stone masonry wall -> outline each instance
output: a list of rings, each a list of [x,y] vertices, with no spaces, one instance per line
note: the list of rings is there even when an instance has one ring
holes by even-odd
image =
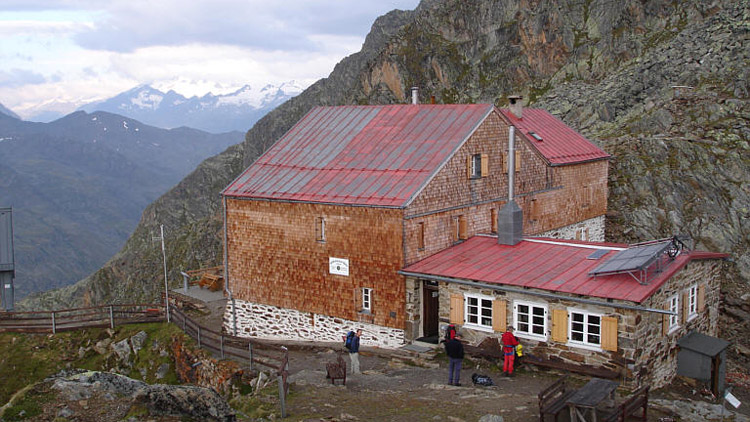
[[[330,205],[229,199],[227,204],[228,222],[228,270],[229,287],[235,298],[254,303],[263,303],[285,309],[292,309],[351,320],[358,320],[362,307],[361,288],[373,288],[371,313],[367,315],[371,323],[392,328],[404,329],[404,278],[396,273],[403,267],[402,240],[402,211],[393,209],[337,206]],[[329,269],[329,257],[349,259],[349,276],[330,274]],[[325,241],[316,240],[317,217],[325,218]]]
[[[571,239],[596,242],[604,242],[605,228],[605,216],[596,217],[553,230],[541,233],[537,236],[543,237],[547,237],[559,239]]]
[[[236,300],[237,326],[239,336],[281,340],[300,340],[342,342],[342,336],[351,330],[363,329],[363,334],[360,341],[362,346],[375,346],[387,348],[396,348],[404,345],[404,330],[384,327],[361,321],[356,321],[272,306]],[[224,329],[231,333],[233,328],[232,313],[232,304],[229,300],[224,316]]]
[[[713,259],[692,261],[642,305],[654,308],[667,309],[669,298],[675,294],[680,294],[680,313],[682,314],[682,294],[692,285],[705,285],[705,310],[688,321],[680,323],[677,329],[665,335],[661,332],[663,321],[661,315],[651,314],[645,319],[638,322],[633,328],[636,351],[634,358],[634,375],[640,384],[647,383],[657,388],[670,382],[676,374],[678,345],[677,341],[693,330],[709,336],[718,336],[718,317],[723,261]]]

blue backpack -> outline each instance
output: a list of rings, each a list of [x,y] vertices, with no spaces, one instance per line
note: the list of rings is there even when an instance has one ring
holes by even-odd
[[[355,335],[355,332],[353,331],[349,331],[346,336],[345,340],[344,345],[347,350],[350,350],[351,348],[353,339]]]

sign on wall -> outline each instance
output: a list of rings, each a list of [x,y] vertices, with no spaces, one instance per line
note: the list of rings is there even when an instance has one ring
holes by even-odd
[[[349,276],[349,261],[348,259],[329,257],[329,273],[332,274],[345,276]]]

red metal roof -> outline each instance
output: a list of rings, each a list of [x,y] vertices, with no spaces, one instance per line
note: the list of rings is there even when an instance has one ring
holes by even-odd
[[[471,105],[403,105],[315,107],[230,185],[222,193],[227,196],[314,202],[402,207],[453,154],[495,108],[488,104]]]
[[[545,158],[552,165],[563,165],[609,158],[610,156],[590,141],[548,112],[542,109],[523,108],[521,120],[507,109],[500,110],[503,115],[514,125]],[[543,140],[539,141],[528,132],[534,132]]]
[[[680,255],[646,285],[639,284],[630,274],[617,274],[594,277],[588,275],[591,270],[627,246],[588,242],[570,242],[563,240],[537,239],[525,239],[513,246],[497,244],[497,237],[476,236],[466,241],[404,268],[405,272],[477,281],[484,283],[533,288],[542,290],[641,303],[650,296],[673,275],[692,259],[709,259],[726,258],[726,254],[699,252],[694,251]],[[610,250],[598,259],[587,259],[597,249]]]

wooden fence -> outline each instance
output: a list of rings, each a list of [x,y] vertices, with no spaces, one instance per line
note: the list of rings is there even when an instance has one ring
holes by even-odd
[[[124,304],[120,305],[110,305],[47,311],[7,312],[0,312],[0,332],[47,333],[53,333],[90,328],[113,328],[120,325],[139,323],[164,321],[164,314],[163,305],[147,304]]]

